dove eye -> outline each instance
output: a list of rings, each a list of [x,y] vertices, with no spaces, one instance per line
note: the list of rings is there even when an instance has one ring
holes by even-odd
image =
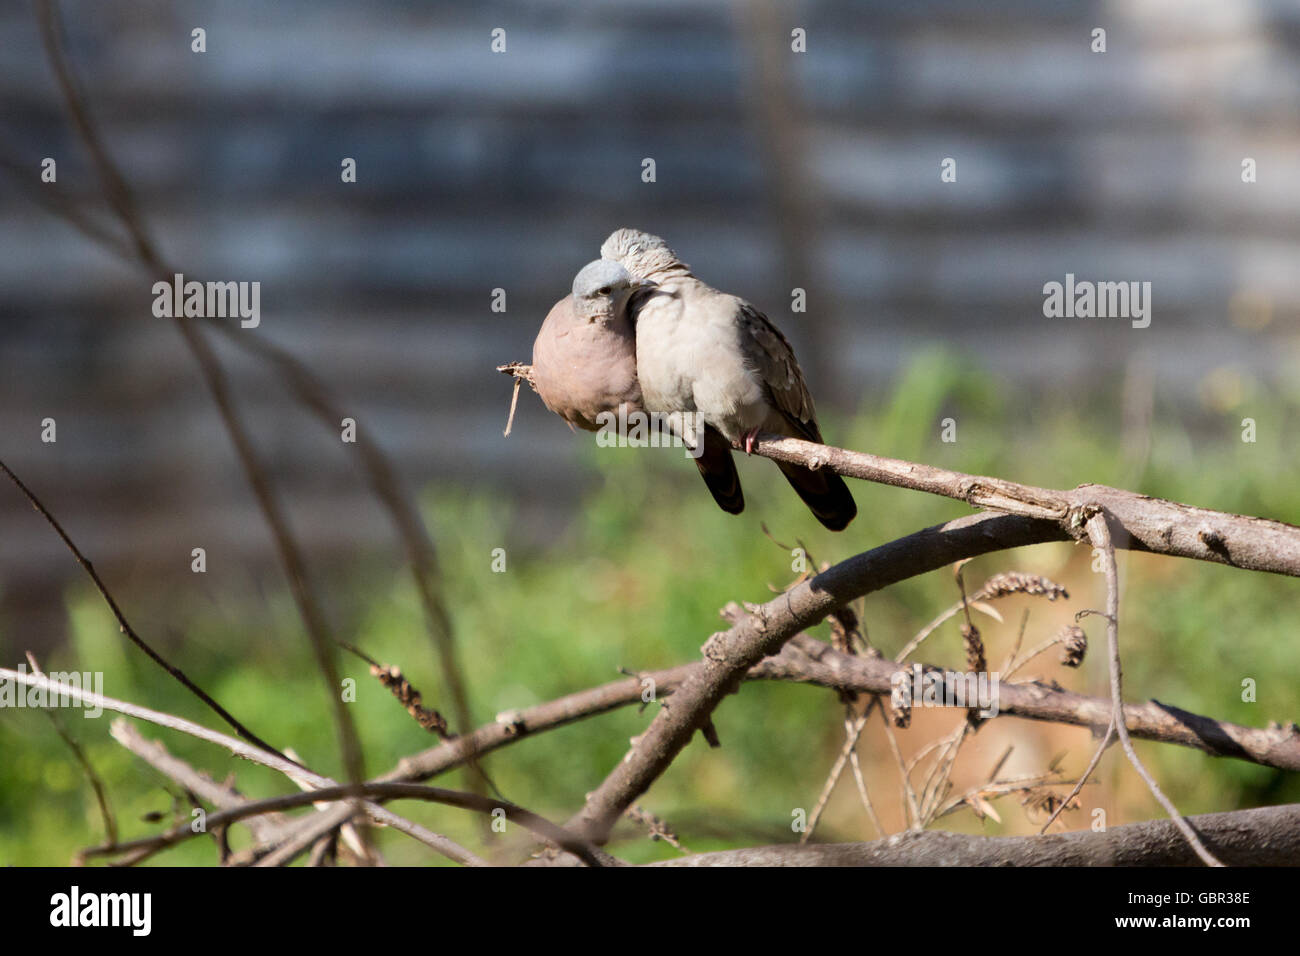
[[[609,286],[605,286],[598,289],[598,294],[603,296],[608,295],[612,292]]]

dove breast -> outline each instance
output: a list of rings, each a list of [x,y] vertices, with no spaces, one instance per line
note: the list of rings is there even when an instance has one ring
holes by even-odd
[[[532,361],[534,386],[546,407],[574,427],[594,432],[601,426],[596,417],[603,412],[618,413],[621,406],[628,412],[642,410],[642,393],[638,381],[634,332],[624,312],[588,321],[577,314],[571,294],[555,304],[547,316],[534,343]]]
[[[698,412],[730,441],[738,441],[748,430],[762,426],[770,413],[762,375],[756,364],[748,360],[748,349],[743,339],[747,331],[735,321],[738,299],[703,285],[692,277],[668,280],[646,296],[638,311],[636,338],[638,372],[647,409],[658,412]],[[691,303],[689,311],[682,306],[687,297]]]

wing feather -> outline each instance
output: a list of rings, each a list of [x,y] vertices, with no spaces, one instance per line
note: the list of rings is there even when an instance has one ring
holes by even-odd
[[[747,358],[759,372],[767,390],[770,403],[794,429],[798,437],[821,443],[822,439],[816,416],[814,403],[792,348],[786,338],[766,316],[748,302],[739,299],[741,339]]]

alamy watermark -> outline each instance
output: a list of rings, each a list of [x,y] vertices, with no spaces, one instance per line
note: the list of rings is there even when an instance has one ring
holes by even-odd
[[[631,410],[622,404],[617,411],[602,411],[596,415],[597,430],[596,439],[598,447],[668,447],[684,449],[686,457],[698,459],[703,452],[702,436],[705,426],[704,416],[698,412],[684,412],[662,413]]]
[[[1144,329],[1151,324],[1151,281],[1094,282],[1089,280],[1076,281],[1074,273],[1067,273],[1064,283],[1051,281],[1043,285],[1043,315],[1049,318],[1129,318],[1133,328]]]
[[[148,936],[151,931],[152,894],[148,892],[81,892],[79,885],[72,885],[68,893],[57,893],[51,896],[49,922],[52,927],[61,928],[91,927],[96,928],[129,928],[135,937]]]
[[[216,318],[239,317],[241,328],[256,328],[260,323],[260,281],[185,281],[183,274],[176,272],[171,283],[161,280],[153,284],[153,316],[161,318],[196,317]]]
[[[926,670],[917,662],[911,668],[897,671],[890,677],[895,699],[901,696],[909,699],[912,706],[933,707],[978,708],[980,717],[991,719],[999,714],[1000,676],[995,672],[971,672],[961,673],[950,671]]]
[[[45,683],[31,684],[9,677],[0,677],[0,708],[27,708],[40,709],[81,707],[85,709],[84,718],[99,718],[103,713],[103,706],[96,700],[89,699],[77,692],[91,693],[102,698],[103,686],[103,672],[47,672],[40,675],[56,686]],[[26,664],[19,663],[16,669],[19,674],[27,673]]]

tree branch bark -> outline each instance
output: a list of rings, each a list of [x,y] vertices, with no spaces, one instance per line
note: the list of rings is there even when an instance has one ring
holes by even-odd
[[[877,842],[847,844],[789,844],[690,855],[649,865],[662,867],[761,866],[1199,866],[1201,861],[1170,819],[1117,826],[1101,832],[1083,830],[1062,834],[1022,837],[984,837],[933,830],[901,833]],[[1300,862],[1300,805],[1285,805],[1195,816],[1188,821],[1219,859],[1231,866],[1293,866]]]
[[[1130,540],[1116,542],[1117,547],[1225,564],[1250,570],[1300,576],[1300,527],[1279,521],[1214,511],[1096,484],[1083,484],[1074,489],[1058,491],[980,476],[783,437],[760,434],[754,444],[753,453],[776,460],[832,469],[841,475],[921,491],[966,502],[972,507],[1052,521],[1070,538],[1085,539],[1084,528],[1090,507],[1104,507]]]
[[[663,773],[726,695],[736,690],[746,670],[778,651],[791,637],[857,597],[965,558],[1003,549],[1067,537],[1054,522],[1011,515],[980,514],[925,529],[841,562],[751,611],[728,631],[714,634],[703,647],[704,665],[691,673],[636,742],[628,755],[590,795],[583,809],[569,823],[598,843],[605,839],[614,822]]]
[[[613,823],[663,773],[727,694],[735,691],[745,671],[783,646],[794,634],[856,598],[909,577],[987,552],[1053,540],[1086,540],[1086,520],[1100,508],[1109,512],[1123,532],[1119,546],[1300,577],[1300,527],[1269,520],[1211,511],[1098,485],[1084,485],[1072,491],[1055,491],[791,439],[760,435],[753,448],[765,457],[817,467],[829,467],[841,474],[945,496],[1004,513],[974,515],[924,530],[841,562],[766,604],[751,608],[751,614],[704,644],[704,669],[693,673],[617,767],[587,799],[585,806],[570,822],[597,842],[606,838]]]

